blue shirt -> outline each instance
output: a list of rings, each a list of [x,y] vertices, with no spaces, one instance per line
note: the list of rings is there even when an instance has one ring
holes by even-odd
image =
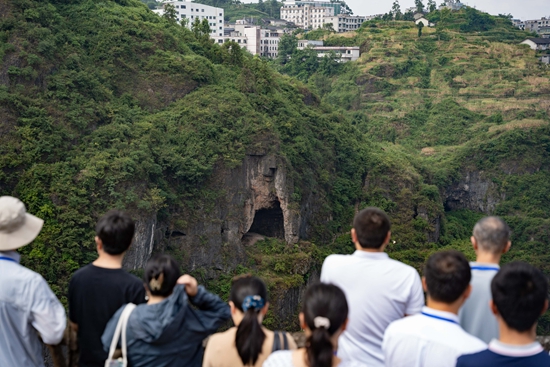
[[[42,348],[37,332],[39,333],[44,343],[54,345],[60,342],[66,327],[66,321],[65,310],[42,276],[24,267],[19,264],[19,254],[15,252],[0,252],[0,366],[44,367]]]
[[[488,366],[495,367],[541,367],[550,366],[550,357],[548,352],[544,351],[542,347],[538,342],[523,346],[513,346],[502,343],[494,339],[489,345],[487,350],[477,353],[468,355],[464,355],[458,358],[456,367],[484,367]]]
[[[130,315],[127,328],[127,345],[129,365],[133,367],[177,367],[181,366],[190,367],[201,367],[204,350],[202,344],[204,339],[215,332],[226,321],[231,317],[229,305],[217,296],[206,291],[203,286],[199,286],[198,293],[192,298],[187,296],[183,285],[176,285],[172,294],[160,303],[150,305],[144,304],[138,305]],[[119,319],[125,306],[122,306],[116,313],[109,322],[102,337],[104,350],[108,351]]]

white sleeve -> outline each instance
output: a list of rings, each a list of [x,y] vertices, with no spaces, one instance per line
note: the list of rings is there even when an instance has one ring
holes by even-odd
[[[330,255],[324,260],[321,271],[320,280],[323,283],[329,283],[331,282],[330,271],[329,272],[330,269],[331,255]]]
[[[420,277],[417,271],[413,269],[412,275],[413,279],[410,290],[405,312],[406,315],[412,315],[420,313],[425,305],[425,301],[424,294]]]
[[[293,351],[276,351],[267,358],[263,363],[262,367],[293,367],[292,362],[292,355]]]
[[[31,307],[31,324],[40,334],[42,339],[45,344],[56,345],[60,343],[63,337],[64,332],[66,328],[66,316],[65,311],[62,305],[49,287],[46,281],[41,276],[36,283],[33,300]]]

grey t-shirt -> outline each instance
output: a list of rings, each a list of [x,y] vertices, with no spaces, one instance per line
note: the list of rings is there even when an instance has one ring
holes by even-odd
[[[464,330],[471,334],[488,343],[493,339],[498,339],[499,334],[498,323],[489,306],[489,302],[492,298],[491,291],[491,281],[500,269],[498,265],[494,264],[487,264],[472,262],[470,264],[472,271],[472,277],[471,282],[472,288],[472,292],[470,296],[466,301],[459,313],[460,324]]]

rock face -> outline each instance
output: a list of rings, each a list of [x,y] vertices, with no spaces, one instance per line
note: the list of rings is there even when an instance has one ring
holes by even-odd
[[[444,190],[444,205],[446,211],[455,210],[466,209],[487,214],[492,214],[497,206],[503,198],[499,193],[497,185],[490,180],[483,172],[475,171],[471,172],[465,172],[462,178]]]
[[[288,173],[283,160],[273,155],[252,154],[246,156],[242,164],[235,168],[217,168],[209,184],[209,189],[217,193],[216,197],[203,199],[199,208],[194,208],[193,213],[175,213],[169,218],[157,220],[155,213],[138,220],[135,241],[125,260],[124,265],[126,269],[138,269],[143,268],[154,249],[161,251],[167,250],[176,257],[186,271],[200,270],[209,279],[222,273],[230,271],[245,260],[244,246],[252,244],[263,237],[276,237],[284,240],[289,244],[294,244],[301,238],[307,238],[313,226],[309,225],[317,213],[315,196],[309,193],[306,200],[301,203],[291,203],[294,184]]]
[[[162,234],[157,227],[156,213],[147,217],[136,220],[136,227],[134,241],[124,258],[123,267],[128,270],[135,270],[144,268],[152,253],[155,243],[160,239]]]

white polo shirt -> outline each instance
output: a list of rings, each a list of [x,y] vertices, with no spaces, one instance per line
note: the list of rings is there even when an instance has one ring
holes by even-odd
[[[326,258],[323,265],[321,275],[321,281],[339,286],[346,295],[349,308],[349,322],[346,330],[339,339],[338,356],[343,359],[359,361],[369,366],[384,367],[384,360],[381,348],[385,330],[390,323],[405,316],[419,313],[424,305],[424,295],[419,275],[414,268],[392,259],[385,252],[373,252],[357,251],[351,255],[332,255]]]
[[[459,319],[456,314],[435,310],[424,306],[421,314],[396,321],[387,328],[382,347],[387,367],[456,367],[457,359],[460,355],[476,353],[487,349],[487,344],[475,337],[465,332],[459,325]]]

